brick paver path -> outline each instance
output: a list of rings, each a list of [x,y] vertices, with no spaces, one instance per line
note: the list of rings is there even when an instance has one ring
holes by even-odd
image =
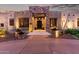
[[[61,54],[65,53],[63,54],[72,53],[79,53],[79,40],[65,39],[59,39],[49,38],[45,36],[39,35],[41,36],[30,36],[27,38],[23,40],[16,40],[4,42],[0,42],[0,53],[15,53],[26,54],[30,53],[28,54],[51,54],[49,53],[56,54]]]

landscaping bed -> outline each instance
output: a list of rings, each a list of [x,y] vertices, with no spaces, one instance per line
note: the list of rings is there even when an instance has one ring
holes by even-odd
[[[16,39],[15,34],[7,32],[6,30],[2,29],[0,29],[0,42],[4,41],[17,40],[17,38]],[[25,35],[25,38],[19,38],[18,40],[21,40],[27,38],[27,35]]]
[[[17,40],[22,40],[28,38],[28,37],[27,34],[25,38],[21,38],[17,39],[14,35],[15,34],[7,33],[5,37],[0,37],[0,42],[8,41]]]
[[[69,34],[73,36],[74,38],[79,39],[79,30],[77,29],[67,29],[66,31],[65,29],[65,34]]]

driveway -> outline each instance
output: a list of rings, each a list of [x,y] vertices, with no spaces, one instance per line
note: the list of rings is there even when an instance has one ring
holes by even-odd
[[[40,35],[38,36],[34,35],[36,36],[29,36],[28,38],[21,40],[16,40],[4,42],[0,42],[0,53],[3,54],[69,54],[73,53],[71,54],[78,53],[79,53],[79,40],[76,40],[72,39],[74,40],[70,39],[59,39],[61,38],[57,39],[53,38],[49,38],[45,36]]]

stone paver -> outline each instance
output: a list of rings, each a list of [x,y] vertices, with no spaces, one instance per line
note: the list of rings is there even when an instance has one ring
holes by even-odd
[[[49,38],[46,36],[38,35],[40,36],[30,36],[27,38],[23,40],[16,40],[4,42],[0,42],[0,53],[5,53],[3,54],[7,53],[6,54],[8,53],[13,54],[70,54],[73,53],[71,54],[77,53],[75,54],[79,53],[79,40],[76,40],[72,39],[74,40],[70,39],[59,39],[61,38],[57,39],[53,38]]]
[[[23,53],[39,53],[37,54],[44,53],[51,53],[49,46],[50,42],[50,40],[46,39],[45,36],[31,36],[30,38],[32,39],[27,40],[27,42],[25,48],[20,52]]]
[[[34,31],[27,34],[28,35],[51,35],[51,33],[47,32],[42,30],[41,32],[41,30],[35,31],[37,30]]]
[[[55,52],[53,53],[62,54],[73,54],[77,53],[75,54],[79,53],[79,40],[75,40],[67,39],[55,39],[54,44],[55,42],[55,48],[53,50],[53,44],[52,43],[54,42],[51,42],[52,50]]]

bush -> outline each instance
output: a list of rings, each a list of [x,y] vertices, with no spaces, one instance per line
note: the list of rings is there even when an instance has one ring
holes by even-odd
[[[79,34],[79,30],[75,29],[68,29],[64,32],[67,33],[68,35],[68,33],[73,35],[78,34]]]
[[[0,29],[0,35],[4,35],[6,32],[6,30],[2,29]]]
[[[67,35],[68,33],[73,35],[79,38],[79,30],[77,29],[67,29],[65,32]]]

